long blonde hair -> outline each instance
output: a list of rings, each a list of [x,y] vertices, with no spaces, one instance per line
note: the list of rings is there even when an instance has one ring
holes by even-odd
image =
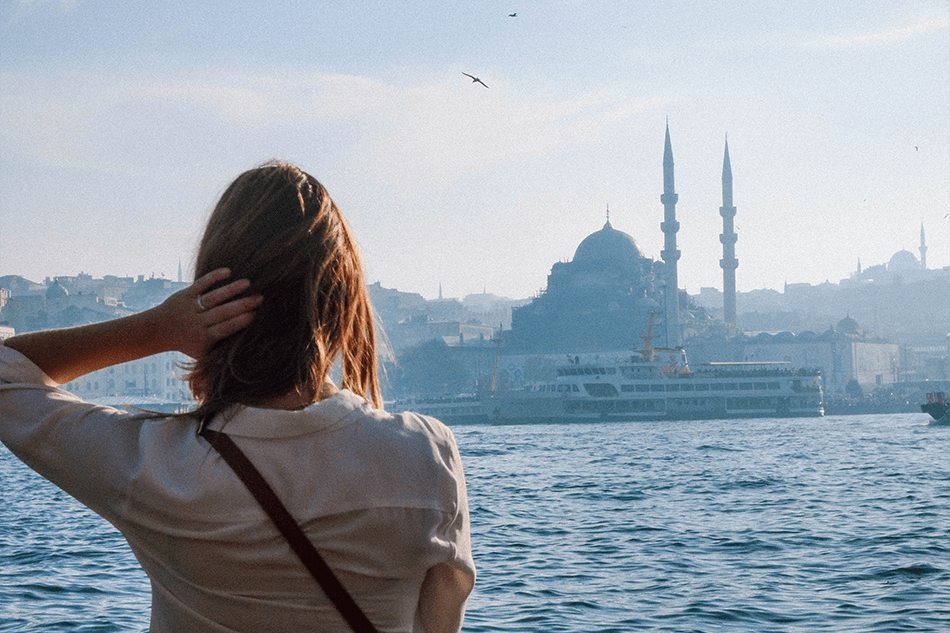
[[[232,269],[230,280],[249,278],[247,294],[264,296],[249,327],[217,343],[191,368],[189,383],[200,404],[194,415],[201,419],[217,413],[234,404],[260,405],[294,390],[302,394],[318,395],[338,359],[340,387],[355,392],[381,408],[372,312],[358,248],[345,219],[325,189],[314,177],[287,163],[273,161],[240,175],[225,191],[209,219],[196,260],[195,279],[222,266]]]

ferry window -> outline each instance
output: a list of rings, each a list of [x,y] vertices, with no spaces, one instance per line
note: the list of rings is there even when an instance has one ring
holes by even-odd
[[[666,391],[669,392],[679,391],[680,385],[676,384],[666,385]]]
[[[681,385],[682,392],[683,391],[693,391],[694,389],[694,385],[692,384],[685,383]]]
[[[708,391],[709,389],[709,385],[705,383],[697,383],[695,386],[695,390],[698,391]]]
[[[665,386],[661,384],[659,385],[650,385],[650,390],[656,392],[660,392],[665,391]]]
[[[729,391],[733,391],[738,390],[738,386],[737,383],[724,383],[723,385],[723,389]]]
[[[710,390],[715,391],[720,391],[724,390],[724,385],[719,383],[714,383],[710,385]]]
[[[648,392],[650,387],[649,385],[645,384],[637,384],[634,389],[638,392]]]
[[[635,391],[635,385],[629,384],[622,384],[621,387],[621,391],[624,392],[631,392]]]
[[[579,392],[579,387],[575,384],[571,384],[572,392]]]
[[[757,390],[763,390],[767,389],[767,387],[766,383],[754,383],[754,388]]]
[[[780,389],[780,386],[778,382],[772,382],[768,383],[768,389],[772,390],[776,390]]]
[[[753,388],[753,384],[751,383],[740,383],[738,387],[742,390],[752,390]]]
[[[616,374],[616,368],[612,367],[608,368],[607,367],[606,373],[611,375]]]

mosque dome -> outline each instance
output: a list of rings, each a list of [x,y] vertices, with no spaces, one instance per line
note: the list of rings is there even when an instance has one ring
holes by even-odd
[[[836,330],[840,333],[850,335],[860,335],[862,331],[857,321],[852,318],[848,315],[837,324]]]
[[[61,285],[58,280],[50,285],[46,292],[45,297],[47,301],[56,301],[65,299],[68,295],[68,290]]]
[[[889,271],[896,271],[917,270],[921,269],[921,264],[913,253],[907,250],[901,250],[893,255],[889,262],[887,267]]]
[[[573,262],[602,262],[607,261],[621,263],[636,263],[638,259],[643,259],[644,255],[640,247],[632,237],[626,233],[613,228],[608,220],[602,229],[588,236],[580,243],[575,252]]]

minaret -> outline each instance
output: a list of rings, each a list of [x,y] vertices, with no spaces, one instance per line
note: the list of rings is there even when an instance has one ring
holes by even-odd
[[[180,284],[183,280],[183,274],[181,260],[179,260],[178,269],[178,281]]]
[[[736,326],[736,269],[738,265],[738,261],[735,255],[735,244],[737,240],[733,222],[736,212],[736,208],[733,204],[733,182],[728,147],[728,141],[726,138],[722,177],[722,194],[723,202],[720,208],[720,214],[723,219],[723,231],[720,238],[723,249],[723,256],[719,263],[723,271],[724,323]]]
[[[920,248],[919,246],[921,268],[925,269],[927,268],[926,257],[927,247],[925,243],[925,236],[924,227],[921,223],[920,238]]]
[[[664,304],[667,346],[673,348],[679,347],[682,343],[681,338],[679,312],[679,296],[677,266],[680,253],[676,246],[676,235],[679,229],[679,224],[675,218],[675,206],[678,200],[674,185],[674,165],[668,124],[667,120],[663,164],[664,191],[660,198],[664,208],[664,220],[660,225],[665,237],[664,248],[661,252],[661,256],[666,265],[666,274],[664,296]]]

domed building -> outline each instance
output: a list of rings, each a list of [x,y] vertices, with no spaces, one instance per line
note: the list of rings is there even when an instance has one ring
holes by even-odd
[[[613,227],[608,219],[602,229],[587,236],[578,246],[571,261],[554,263],[549,275],[546,290],[529,304],[514,310],[506,348],[524,351],[568,352],[640,348],[652,313],[656,313],[661,302],[656,283],[657,264],[646,256],[632,236]]]
[[[675,239],[680,226],[674,215],[678,199],[674,184],[674,165],[669,129],[667,124],[663,156],[663,193],[660,198],[664,211],[660,228],[664,236],[664,247],[661,253],[662,261],[655,262],[646,257],[636,241],[628,234],[613,228],[608,217],[602,229],[589,235],[579,244],[571,261],[555,263],[549,275],[546,290],[529,304],[513,310],[511,330],[502,334],[507,353],[577,352],[642,349],[649,330],[654,346],[680,347],[683,337],[681,305],[690,303],[688,296],[679,290],[677,264],[680,254]],[[731,205],[731,173],[727,180],[728,148],[724,165],[724,201]],[[725,251],[723,260],[734,275],[736,265],[733,257]],[[735,244],[734,234],[724,228],[723,244]],[[730,205],[727,215],[730,219],[735,210]]]
[[[45,297],[48,302],[56,302],[65,300],[69,294],[68,290],[62,285],[60,284],[59,280],[55,280],[48,288],[45,294]]]
[[[922,270],[921,264],[913,253],[905,249],[897,252],[891,258],[887,266],[887,271],[892,272],[911,271]]]

